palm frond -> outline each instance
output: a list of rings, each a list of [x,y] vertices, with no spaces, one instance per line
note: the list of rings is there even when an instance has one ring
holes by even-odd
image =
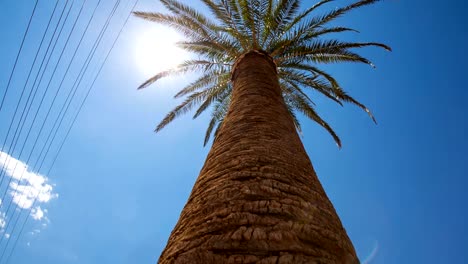
[[[238,4],[240,8],[241,12],[242,20],[244,21],[245,25],[248,30],[250,34],[249,38],[250,38],[252,45],[252,49],[258,49],[258,40],[256,26],[255,20],[255,16],[253,13],[254,8],[251,2],[251,0],[238,0]]]
[[[362,57],[349,51],[349,49],[356,48],[361,48],[371,46],[382,48],[388,51],[391,51],[391,48],[386,45],[379,43],[371,42],[365,43],[343,42],[336,40],[316,40],[304,45],[291,46],[283,52],[282,56],[277,58],[278,63],[288,60],[293,59],[303,59],[312,58],[316,56],[320,57],[323,55],[327,56],[338,55],[345,55],[349,57],[362,58]],[[367,59],[357,59],[354,61],[360,61],[372,65]]]
[[[177,70],[169,70],[161,72],[160,72],[149,79],[139,86],[137,89],[142,89],[147,87],[159,80],[165,77],[176,74],[177,72]]]
[[[237,11],[237,5],[233,9],[233,5],[236,5],[237,0],[236,1],[226,0],[220,0],[219,2],[215,2],[210,0],[201,0],[209,9],[216,18],[218,19],[221,24],[218,28],[222,31],[230,35],[237,40],[244,51],[249,48],[248,36],[244,26],[240,15]]]
[[[219,64],[204,60],[189,60],[182,63],[175,68],[158,73],[154,76],[149,79],[139,86],[138,89],[142,89],[147,87],[159,80],[166,77],[177,74],[183,74],[188,72],[200,70],[204,71],[208,71],[220,65]]]
[[[222,95],[226,93],[224,92],[229,89],[229,85],[228,84],[229,80],[227,80],[223,83],[217,84],[216,86],[212,87],[206,91],[210,94],[207,96],[205,100],[196,111],[195,115],[193,117],[194,119],[198,117],[200,115],[214,102],[218,100],[223,97],[225,97]]]
[[[184,96],[202,89],[206,89],[208,87],[212,86],[227,85],[229,81],[230,77],[230,74],[231,73],[227,72],[223,74],[212,73],[214,74],[205,74],[203,75],[195,81],[188,85],[177,93],[174,97],[177,98]]]
[[[301,97],[296,94],[291,94],[290,96],[292,97],[291,101],[293,105],[294,109],[304,114],[305,116],[314,121],[325,129],[326,129],[328,133],[332,136],[336,143],[339,148],[341,148],[341,141],[334,130],[333,130],[329,124],[322,119],[310,104]]]
[[[290,30],[305,18],[310,14],[321,6],[329,2],[335,1],[333,0],[323,0],[315,4],[311,7],[307,9],[301,13],[296,16],[285,28],[285,32],[289,31]]]
[[[285,96],[285,103],[288,111],[292,118],[296,129],[298,133],[302,136],[302,127],[299,120],[296,115],[294,106],[292,104],[291,100],[287,100],[287,96]]]
[[[231,98],[231,94],[229,90],[225,92],[222,97],[218,98],[218,100],[213,108],[212,117],[205,135],[204,145],[205,147],[210,138],[214,128],[216,127],[215,137],[216,139],[217,133],[227,113]]]
[[[358,31],[348,27],[331,24],[338,18],[353,10],[378,2],[380,0],[358,0],[353,3],[317,15],[317,11],[334,0],[322,0],[308,8],[301,9],[299,0],[201,0],[213,16],[207,16],[180,0],[160,0],[170,13],[134,12],[137,17],[171,27],[181,33],[186,39],[176,44],[181,48],[196,55],[197,59],[185,61],[176,68],[158,73],[141,85],[139,89],[147,87],[164,77],[191,72],[198,72],[202,75],[181,89],[174,97],[179,98],[187,96],[185,100],[166,115],[155,130],[159,131],[179,116],[195,109],[194,119],[210,108],[212,113],[203,144],[206,145],[212,135],[216,138],[226,116],[231,98],[232,91],[231,74],[236,60],[245,53],[254,50],[264,52],[273,58],[277,66],[278,78],[285,104],[292,118],[297,131],[301,134],[301,126],[296,114],[300,112],[326,129],[341,148],[341,141],[332,128],[316,112],[311,91],[315,91],[342,106],[346,103],[353,104],[365,111],[376,122],[374,116],[366,106],[347,94],[333,75],[320,68],[319,64],[340,63],[364,63],[376,68],[371,61],[359,54],[357,50],[368,47],[376,47],[391,51],[389,46],[375,42],[351,42],[335,39],[323,39],[333,34]]]
[[[381,0],[362,0],[357,2],[356,2],[345,7],[339,8],[334,10],[330,12],[325,15],[318,17],[317,17],[312,21],[316,21],[310,26],[313,28],[317,28],[326,24],[332,21],[350,11],[361,7],[373,4]]]
[[[205,92],[196,92],[198,93],[194,93],[188,97],[185,101],[176,107],[166,115],[163,119],[157,126],[154,132],[158,132],[171,122],[176,118],[183,114],[187,113],[188,112],[195,106],[205,99],[207,95]]]
[[[284,34],[285,32],[286,25],[291,22],[294,17],[300,6],[300,0],[279,0],[276,5],[274,5],[271,16],[272,16],[271,20],[268,26],[268,32],[266,32],[266,36],[264,38],[265,45],[270,46],[273,41],[274,43],[275,38],[278,38]]]
[[[205,35],[204,37],[203,31],[198,25],[187,19],[181,16],[172,15],[168,15],[160,13],[152,12],[134,12],[134,15],[143,19],[165,25],[175,29],[180,33],[184,35],[187,39],[194,40],[205,40]]]
[[[316,78],[318,77],[311,77],[309,76],[296,73],[291,73],[288,77],[289,81],[294,83],[304,88],[308,88],[321,94],[335,102],[341,106],[343,106],[343,104],[340,100],[334,93],[334,89],[328,84],[322,80],[318,79]]]

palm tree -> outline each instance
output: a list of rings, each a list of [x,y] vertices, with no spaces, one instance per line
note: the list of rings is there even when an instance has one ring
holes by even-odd
[[[174,96],[187,98],[166,116],[156,128],[158,132],[177,117],[196,107],[195,118],[208,109],[212,109],[212,117],[206,133],[205,145],[214,132],[214,142],[188,200],[160,258],[160,263],[359,263],[353,246],[320,183],[298,135],[301,128],[295,113],[302,113],[327,130],[341,148],[340,139],[329,125],[316,112],[308,90],[316,91],[339,104],[350,103],[362,108],[374,119],[368,108],[347,94],[332,76],[317,66],[321,63],[356,62],[373,65],[369,60],[354,52],[353,49],[372,46],[391,50],[385,45],[373,42],[359,43],[323,38],[329,34],[356,30],[346,27],[330,26],[330,22],[350,11],[374,3],[379,0],[364,0],[315,16],[317,9],[332,0],[323,0],[304,10],[300,8],[300,0],[201,0],[212,13],[212,19],[177,0],[160,0],[171,13],[135,12],[136,16],[175,28],[187,38],[179,46],[198,55],[197,59],[186,61],[174,69],[158,73],[139,87],[144,88],[167,76],[195,71],[201,73],[201,77],[186,86]]]

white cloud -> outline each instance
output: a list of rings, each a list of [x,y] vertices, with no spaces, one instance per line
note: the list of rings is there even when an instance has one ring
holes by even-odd
[[[7,233],[4,235],[6,239],[9,239],[10,238],[10,234],[8,233]]]
[[[6,224],[6,217],[5,213],[0,213],[0,230],[3,230],[5,228]]]
[[[33,236],[40,233],[42,231],[39,229],[35,229],[32,231],[28,233]]]
[[[44,211],[39,207],[37,207],[33,209],[31,213],[31,217],[36,220],[41,220],[44,216]]]
[[[36,202],[43,203],[48,203],[51,199],[59,197],[52,192],[53,188],[51,185],[43,183],[39,186],[35,186],[27,184],[22,185],[15,182],[10,183],[10,193],[12,197],[14,203],[23,209],[27,209],[31,208],[34,202],[34,199],[36,199]]]
[[[48,183],[48,178],[40,174],[34,172],[29,169],[28,165],[21,161],[14,158],[8,154],[0,151],[0,166],[11,179],[8,192],[11,196],[12,202],[22,209],[31,209],[31,212],[31,217],[36,220],[40,220],[45,219],[45,214],[47,211],[42,209],[38,204],[43,204],[48,202],[52,199],[57,198],[59,195],[53,192],[53,186]],[[2,225],[2,218],[5,223],[5,218],[0,216],[0,228]],[[34,206],[34,200],[36,199],[35,208],[30,208]]]

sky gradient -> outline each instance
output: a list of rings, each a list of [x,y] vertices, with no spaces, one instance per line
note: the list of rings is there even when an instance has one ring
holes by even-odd
[[[376,126],[361,109],[348,105],[340,107],[313,93],[318,110],[343,140],[343,149],[338,149],[326,131],[303,118],[303,142],[326,192],[333,203],[363,263],[382,264],[423,263],[468,263],[468,239],[465,189],[468,183],[467,93],[465,80],[468,39],[466,31],[465,1],[413,1],[388,0],[358,10],[340,19],[339,24],[358,29],[360,34],[343,34],[344,39],[382,42],[394,48],[391,53],[371,48],[362,51],[378,68],[347,64],[326,66],[346,90],[372,110],[378,121]],[[20,148],[3,153],[32,167],[30,172],[35,182],[27,182],[31,192],[49,190],[48,196],[38,203],[44,214],[39,218],[37,209],[27,223],[9,263],[46,263],[50,264],[87,263],[156,263],[207,155],[210,146],[203,148],[203,140],[209,115],[205,114],[193,122],[190,114],[175,121],[157,135],[153,131],[156,125],[177,102],[172,95],[194,76],[165,80],[143,91],[137,91],[136,87],[150,77],[135,58],[139,38],[150,30],[158,30],[155,25],[132,17],[124,29],[84,106],[53,168],[49,173],[53,158],[48,158],[39,173],[34,166],[36,154],[32,155],[31,162],[26,162],[32,138],[20,158]],[[31,0],[0,0],[0,96],[4,91],[35,1]],[[16,70],[0,116],[0,145],[6,137],[8,126],[31,64],[55,2],[39,0],[38,8]],[[90,65],[90,75],[83,78],[83,89],[78,91],[77,99],[84,97],[100,64],[131,7],[130,1],[121,7],[103,40],[103,45]],[[106,1],[100,8],[73,66],[64,84],[65,89],[70,89],[91,46],[115,1]],[[76,26],[77,33],[70,38],[70,48],[65,50],[63,61],[70,60],[86,24],[83,18]],[[161,11],[161,5],[155,0],[140,0],[136,10]],[[83,10],[84,19],[90,17],[97,0],[87,0]],[[70,14],[70,20],[77,13],[82,1],[77,0]],[[330,4],[328,8],[344,5],[349,1],[340,0]],[[13,239],[17,231],[0,243],[0,255],[8,239]],[[67,63],[62,63],[56,75],[64,74]],[[0,219],[0,227],[11,219],[8,214]],[[19,189],[3,184],[0,188],[0,196],[8,188]],[[52,80],[52,90],[61,82],[59,77]],[[7,179],[16,179],[13,172],[6,171]],[[79,107],[78,101],[71,106],[73,114]],[[43,109],[38,118],[42,120],[47,112]],[[66,93],[59,93],[59,100],[65,100]],[[72,123],[72,117],[65,117],[65,124]],[[17,209],[25,218],[27,209]],[[45,76],[45,84],[52,71],[48,70]],[[15,198],[9,193],[5,202]],[[64,35],[72,25],[66,24]],[[57,137],[65,137],[65,129]],[[46,97],[45,102],[50,102],[52,97]],[[0,213],[7,209],[2,205]]]

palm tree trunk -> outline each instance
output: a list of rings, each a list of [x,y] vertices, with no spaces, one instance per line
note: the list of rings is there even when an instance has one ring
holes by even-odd
[[[359,263],[352,245],[331,203],[327,197],[317,177],[296,131],[281,94],[275,65],[269,56],[257,51],[251,51],[239,58],[233,72],[233,93],[230,108],[187,202],[159,260],[160,264],[173,263],[208,264],[237,263],[241,264],[250,263],[328,263],[351,264]]]

